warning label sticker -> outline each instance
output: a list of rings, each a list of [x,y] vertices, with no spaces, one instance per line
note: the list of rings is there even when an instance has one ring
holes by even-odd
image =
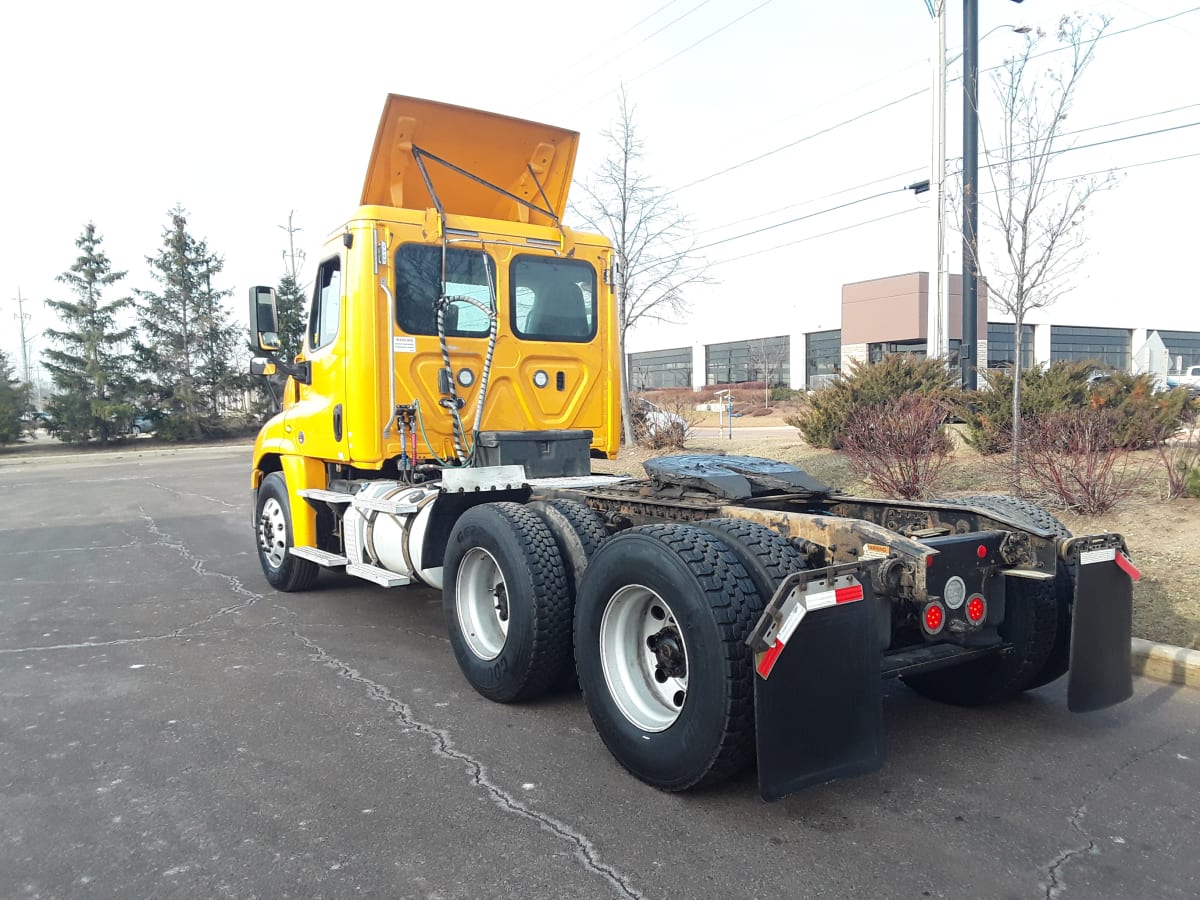
[[[407,336],[393,336],[393,351],[397,353],[416,353],[416,344],[415,337]]]
[[[890,553],[890,546],[870,543],[865,543],[859,558],[864,560],[869,559],[876,559],[887,558]]]

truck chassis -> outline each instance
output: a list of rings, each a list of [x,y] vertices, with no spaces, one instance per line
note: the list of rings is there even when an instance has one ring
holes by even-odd
[[[385,587],[421,582],[440,589],[453,651],[466,680],[481,694],[500,703],[528,700],[578,680],[596,730],[617,761],[644,782],[671,791],[718,783],[756,760],[761,794],[772,800],[809,785],[880,768],[883,762],[881,681],[897,677],[930,699],[965,705],[999,702],[1068,674],[1068,707],[1079,712],[1103,708],[1130,697],[1131,584],[1137,575],[1120,534],[1075,537],[1042,509],[1013,497],[982,496],[921,503],[842,495],[790,465],[751,457],[687,455],[649,461],[644,479],[611,476],[529,477],[519,464],[447,469],[435,480],[408,483],[328,463],[326,487],[290,490],[281,471],[263,472],[254,505],[260,560],[269,582],[283,590],[304,590],[322,567],[336,567]],[[295,546],[291,540],[291,503],[308,503],[317,513],[317,546]]]

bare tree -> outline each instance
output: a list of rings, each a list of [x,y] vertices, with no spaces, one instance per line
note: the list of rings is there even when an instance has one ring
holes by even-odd
[[[989,147],[985,128],[983,140],[991,189],[980,192],[981,230],[993,232],[986,244],[989,267],[977,266],[977,270],[988,272],[988,287],[993,307],[1013,317],[1015,354],[1013,371],[1012,434],[1014,478],[1019,470],[1021,431],[1021,361],[1023,325],[1029,312],[1049,307],[1074,287],[1074,276],[1087,257],[1085,225],[1093,195],[1116,184],[1113,173],[1056,177],[1060,155],[1075,144],[1067,138],[1066,124],[1080,81],[1094,58],[1096,44],[1111,21],[1107,16],[1082,17],[1071,15],[1060,18],[1054,48],[1043,31],[1027,38],[1023,49],[992,73],[993,91],[1000,106],[1000,140]]]
[[[635,438],[629,400],[630,373],[625,349],[629,331],[642,321],[674,321],[687,309],[683,290],[690,285],[709,282],[706,264],[693,254],[694,241],[688,217],[671,201],[669,192],[653,182],[642,167],[644,147],[636,131],[635,108],[622,85],[617,120],[603,135],[610,152],[590,178],[578,186],[583,200],[571,207],[589,228],[607,236],[614,243],[619,345],[622,373],[621,408],[626,445],[633,445]]]
[[[749,347],[750,363],[754,370],[756,380],[760,377],[764,382],[764,407],[769,407],[771,388],[780,382],[783,366],[788,361],[789,349],[788,338],[783,337],[757,339],[751,342]]]

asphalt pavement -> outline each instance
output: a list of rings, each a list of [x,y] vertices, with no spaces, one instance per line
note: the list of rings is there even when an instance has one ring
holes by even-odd
[[[518,707],[489,703],[465,685],[446,641],[439,594],[425,589],[384,589],[337,574],[324,574],[312,592],[284,595],[271,590],[261,575],[250,530],[248,448],[227,447],[160,453],[139,448],[113,454],[0,460],[0,882],[0,897],[177,898],[732,898],[825,897],[852,898],[1195,898],[1200,891],[1200,692],[1138,679],[1135,698],[1114,709],[1078,717],[1067,712],[1061,682],[999,707],[969,710],[940,706],[890,683],[885,702],[889,760],[880,773],[818,787],[771,805],[759,800],[751,773],[715,790],[673,796],[643,786],[611,760],[574,692]]]

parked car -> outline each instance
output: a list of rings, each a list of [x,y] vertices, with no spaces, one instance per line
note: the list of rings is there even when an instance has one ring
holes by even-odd
[[[635,421],[643,426],[648,434],[653,434],[662,429],[673,427],[687,428],[688,423],[684,417],[672,412],[668,411],[641,397],[632,397],[631,402],[632,412]]]
[[[149,434],[156,430],[156,426],[153,420],[147,416],[140,415],[135,417],[130,427],[129,433],[133,436],[138,436],[142,434]]]

